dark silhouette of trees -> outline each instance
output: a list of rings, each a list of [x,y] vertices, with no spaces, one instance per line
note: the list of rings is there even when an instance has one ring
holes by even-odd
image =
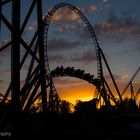
[[[61,112],[63,115],[67,115],[67,114],[71,113],[73,106],[73,104],[65,100],[62,100],[61,105]]]

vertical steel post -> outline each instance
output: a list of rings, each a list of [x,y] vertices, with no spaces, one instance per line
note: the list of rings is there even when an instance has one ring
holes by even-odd
[[[12,41],[11,48],[11,84],[12,82],[11,88],[12,110],[11,114],[12,120],[12,136],[17,138],[18,139],[19,139],[21,123],[20,120],[20,87],[20,0],[13,0],[12,3],[12,32],[11,37]]]
[[[17,113],[20,111],[20,0],[13,0],[12,3],[12,25],[13,29],[12,34],[12,38],[13,42],[12,40],[11,53],[11,74],[12,88],[11,93],[13,109],[14,112]]]
[[[47,110],[47,103],[46,88],[46,83],[45,72],[46,74],[45,69],[45,65],[44,61],[45,63],[44,56],[44,52],[43,37],[43,31],[42,16],[42,0],[37,0],[37,14],[38,18],[37,16],[38,20],[37,18],[38,22],[38,39],[39,49],[40,65],[39,64],[40,68],[40,73],[41,87],[42,103],[42,108],[43,112],[46,112]]]

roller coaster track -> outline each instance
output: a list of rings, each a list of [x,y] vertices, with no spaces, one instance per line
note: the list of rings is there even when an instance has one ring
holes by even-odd
[[[62,66],[60,67],[55,67],[57,68],[53,70],[52,69],[51,74],[53,78],[56,77],[66,77],[66,76],[78,78],[84,80],[93,85],[97,88],[98,87],[100,87],[100,83],[101,84],[99,79],[95,78],[94,75],[89,74],[91,73],[87,73],[83,70],[79,69],[74,69],[74,67],[69,67],[65,68]],[[109,100],[111,99],[117,106],[117,98],[112,94],[113,95],[109,95],[111,94],[106,92],[109,99]],[[97,98],[96,96],[95,98]]]
[[[50,73],[49,63],[48,58],[48,50],[47,52],[48,44],[47,45],[48,37],[48,32],[50,23],[53,16],[57,10],[63,7],[70,9],[80,16],[80,17],[86,26],[90,34],[93,41],[94,46],[95,48],[97,63],[97,78],[100,82],[97,87],[98,95],[100,91],[100,93],[104,100],[106,104],[110,104],[108,98],[106,94],[107,94],[105,88],[105,84],[107,84],[106,82],[103,75],[103,70],[102,66],[101,57],[103,57],[103,61],[104,60],[111,77],[116,89],[119,96],[120,100],[122,100],[119,90],[115,81],[112,74],[107,62],[103,53],[100,47],[96,36],[93,28],[86,16],[76,7],[72,5],[69,3],[60,3],[56,5],[48,12],[48,13],[45,17],[43,22],[44,26],[44,45],[45,65],[47,76],[48,82],[49,80],[50,85],[52,85],[52,90],[50,91],[53,91],[52,94],[56,94],[57,96],[57,92],[56,90],[52,79]],[[109,89],[109,90],[111,94],[111,90]],[[108,87],[109,88],[109,86],[107,85]]]
[[[54,108],[59,108],[59,103],[60,99],[57,92],[52,77],[53,79],[52,73],[49,66],[48,53],[48,32],[50,23],[53,16],[58,9],[64,7],[70,9],[80,16],[80,17],[86,26],[92,38],[95,49],[97,61],[97,76],[96,80],[92,80],[85,74],[81,76],[86,76],[82,78],[84,78],[88,77],[87,81],[95,85],[99,94],[101,95],[107,105],[109,102],[110,96],[115,102],[116,100],[111,91],[104,77],[103,72],[102,63],[101,59],[103,59],[106,65],[110,75],[112,79],[121,101],[121,97],[119,91],[112,74],[108,64],[102,51],[97,40],[97,38],[94,31],[92,26],[87,18],[78,8],[73,5],[69,3],[60,3],[54,6],[48,13],[40,23],[40,19],[38,19],[38,29],[35,33],[29,45],[27,45],[23,39],[19,40],[20,43],[25,47],[26,51],[26,52],[22,59],[21,58],[20,66],[19,70],[20,70],[25,62],[26,58],[29,53],[32,57],[29,68],[27,74],[25,78],[25,83],[21,89],[20,92],[20,102],[22,110],[23,110],[30,107],[30,103],[39,96],[38,91],[39,90],[41,86],[42,100],[42,106],[44,106],[44,110],[48,109],[49,110],[54,110]],[[39,1],[34,1],[31,6],[26,18],[22,26],[21,33],[22,34],[25,27],[28,21],[32,11],[35,6],[35,4],[40,4]],[[13,82],[12,80],[6,92],[3,102],[5,102],[10,92],[12,87]],[[47,91],[47,95],[49,96],[48,102],[49,99],[49,107],[46,107],[46,100],[45,96],[46,92],[49,88],[49,94]],[[37,9],[39,15],[37,16],[41,17],[41,9]],[[5,22],[5,23],[7,27],[11,27],[10,23]],[[42,55],[41,56],[42,48],[44,48],[44,54]],[[43,45],[42,43],[42,39],[40,42],[41,36],[43,39]],[[39,61],[41,60],[45,64],[42,66],[42,62]],[[45,79],[44,83],[42,85],[42,81]],[[37,55],[39,51],[39,59]],[[34,49],[30,49],[33,47],[34,45]],[[44,77],[44,79],[43,79],[40,77]],[[45,65],[45,69],[44,71],[44,66]],[[3,21],[5,21],[3,17]],[[13,31],[9,29],[11,32]],[[3,46],[2,49],[3,51]],[[71,76],[73,75],[68,75]],[[90,79],[91,81],[88,80]],[[106,89],[107,86],[107,91]],[[18,97],[19,99],[19,94]]]
[[[87,73],[83,70],[79,69],[74,69],[74,67],[67,67],[65,68],[62,66],[58,67],[55,68],[55,69],[51,71],[51,76],[52,78],[61,77],[72,77],[81,79],[86,81],[90,84],[96,87],[100,86],[100,81],[94,77],[94,75],[89,74],[91,73]],[[117,106],[117,99],[116,97],[112,95],[110,97],[110,95],[108,92],[107,95],[110,101],[110,98]],[[37,97],[36,95],[36,99],[35,97],[33,101],[32,99],[32,103],[31,101],[29,106],[30,106],[42,95],[40,94],[39,93]],[[58,103],[60,106],[61,102],[61,98],[60,100],[59,96],[57,96],[58,99],[56,99],[60,101]],[[97,98],[99,97],[94,97],[94,92],[93,94],[93,98]],[[52,97],[55,98],[55,96]]]
[[[51,73],[52,77],[66,77],[64,76],[74,77],[84,80],[96,86],[99,86],[100,82],[99,84],[99,80],[94,78],[94,75],[92,75],[89,73],[85,73],[85,71],[83,70],[78,69],[74,69],[74,67],[69,67],[65,68],[62,66],[60,67],[56,67],[56,69],[52,70]]]
[[[45,54],[46,65],[47,67],[49,63],[48,62],[47,47],[48,31],[51,20],[53,16],[57,10],[63,7],[69,8],[70,9],[80,16],[80,17],[86,26],[91,36],[95,47],[97,62],[97,75],[98,79],[101,79],[102,69],[100,57],[99,50],[100,46],[99,48],[99,42],[98,44],[97,38],[94,31],[92,26],[89,21],[86,17],[78,8],[73,5],[72,5],[69,3],[60,3],[56,5],[48,12],[49,13],[45,16],[44,21],[44,38]]]
[[[11,68],[9,65],[11,72],[11,80],[5,94],[0,94],[0,103],[1,101],[3,106],[10,102],[10,108],[8,108],[8,112],[4,113],[0,116],[0,127],[4,119],[4,128],[5,132],[12,132],[9,128],[12,121],[15,131],[21,125],[19,120],[21,111],[27,111],[31,109],[31,105],[41,96],[41,106],[42,112],[50,111],[59,112],[61,108],[61,100],[58,94],[53,81],[53,78],[66,76],[75,77],[79,78],[88,82],[92,85],[96,86],[100,99],[103,99],[106,105],[110,105],[110,99],[117,105],[117,103],[122,101],[122,98],[114,78],[112,73],[107,62],[103,52],[99,45],[98,41],[92,26],[87,18],[80,10],[80,9],[69,3],[60,3],[51,8],[42,21],[42,0],[32,0],[27,8],[27,13],[22,13],[26,10],[21,10],[21,0],[0,0],[0,31],[8,31],[11,38],[11,40],[5,44],[0,48],[0,52],[9,47],[11,47]],[[56,11],[63,7],[65,7],[75,12],[81,19],[86,26],[88,30],[93,41],[93,45],[95,48],[96,57],[97,61],[97,78],[82,70],[71,67],[64,68],[62,67],[58,67],[51,71],[50,69],[48,57],[48,32],[50,23]],[[102,62],[105,64],[112,80],[116,90],[119,96],[119,100],[114,96],[104,76]],[[30,36],[31,40],[26,40],[23,34],[34,17],[37,24],[36,31]],[[27,70],[27,74],[23,74],[21,69],[26,65],[26,59],[30,65]],[[20,48],[24,48],[25,51],[23,55],[24,56],[20,55]],[[22,86],[21,82],[21,75],[24,76],[23,81],[25,81]],[[5,14],[8,10],[13,11]],[[3,10],[4,7],[8,7],[8,9]],[[6,29],[2,30],[2,27],[6,27]],[[28,55],[32,59],[28,60]],[[10,121],[7,124],[7,118]],[[19,128],[17,132],[20,132]]]

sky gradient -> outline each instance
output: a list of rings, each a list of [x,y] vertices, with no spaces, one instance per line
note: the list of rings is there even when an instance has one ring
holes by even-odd
[[[61,2],[68,2],[79,8],[83,13],[89,20],[93,27],[97,37],[99,43],[106,57],[115,79],[117,82],[121,92],[134,73],[140,65],[139,61],[140,59],[140,15],[139,17],[140,9],[139,10],[140,1],[138,0],[81,0],[43,0],[43,16],[45,16],[49,10],[55,5]],[[95,52],[95,48],[89,33],[84,23],[79,16],[72,11],[66,8],[62,8],[57,10],[52,19],[49,27],[48,38],[48,56],[51,70],[55,68],[55,67],[63,65],[65,67],[69,66],[84,70],[88,73],[88,72],[97,77],[97,64]],[[95,89],[96,88],[85,81],[74,78],[70,78],[66,77],[64,78],[55,78],[54,80],[59,96],[63,99],[67,99],[73,102],[78,99],[82,100],[91,99],[93,96]],[[0,90],[3,94],[6,90],[10,81],[10,47],[1,52],[0,58]],[[28,42],[30,41],[32,36],[36,29],[36,11],[34,11],[28,24],[23,34],[23,38]],[[1,46],[10,40],[10,34],[2,23],[2,29],[0,39],[0,46]],[[23,0],[21,4],[21,24],[25,16],[31,3],[31,1]],[[138,74],[134,81],[135,92],[140,86],[140,75]],[[28,65],[28,59],[27,62],[24,66],[22,70],[23,74],[21,77],[21,85],[24,81],[24,77],[26,73]],[[4,7],[3,14],[10,19],[10,5]],[[106,68],[104,65],[104,74],[108,81],[110,81]],[[25,51],[22,47],[21,50],[21,57]],[[112,83],[110,82],[111,89],[113,89]]]

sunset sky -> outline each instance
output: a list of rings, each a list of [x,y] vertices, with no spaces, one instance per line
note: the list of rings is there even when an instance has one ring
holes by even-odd
[[[51,8],[55,5],[61,2],[68,2],[79,8],[83,13],[89,20],[93,27],[97,37],[99,43],[106,57],[115,79],[118,84],[120,91],[125,87],[127,83],[140,65],[140,15],[139,17],[140,9],[140,0],[42,0],[43,6],[43,18]],[[95,48],[89,33],[81,18],[72,11],[66,8],[60,8],[54,15],[50,24],[48,35],[48,56],[51,70],[57,67],[62,65],[65,67],[69,66],[71,67],[75,67],[75,69],[79,69],[85,70],[86,73],[90,73],[96,77],[97,77],[97,64],[95,52]],[[75,78],[63,77],[65,78],[55,78],[54,82],[58,91],[60,98],[65,99],[74,102],[77,100],[88,100],[92,98],[95,90],[95,87],[85,81]],[[10,81],[10,46],[6,49],[0,54],[0,92],[4,94],[6,90]],[[34,10],[30,20],[23,34],[23,38],[28,42],[31,40],[32,36],[36,29],[36,11]],[[0,47],[7,43],[10,39],[10,32],[6,29],[4,24],[2,23],[1,33],[0,38]],[[28,10],[31,0],[22,0],[21,5],[21,23],[22,23]],[[10,21],[10,17],[11,9],[9,4],[3,8],[3,13]],[[134,87],[135,93],[140,86],[140,74],[138,74],[134,81]],[[28,61],[25,66],[22,68],[23,74],[21,77],[21,84],[24,80],[24,78],[28,65]],[[105,65],[103,68],[105,77],[110,81]],[[21,57],[25,51],[25,50],[21,48]],[[112,84],[110,82],[110,86],[113,90]]]

